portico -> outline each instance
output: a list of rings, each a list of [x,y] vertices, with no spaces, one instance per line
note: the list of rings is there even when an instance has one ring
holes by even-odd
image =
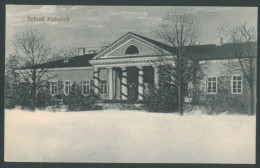
[[[94,84],[94,93],[97,95],[101,94],[100,93],[100,82],[99,73],[101,69],[106,70],[107,70],[108,74],[108,99],[111,100],[132,100],[134,99],[140,101],[144,100],[145,89],[148,90],[150,86],[154,86],[159,89],[159,75],[157,67],[153,65],[142,65],[144,66],[139,65],[137,66],[131,65],[125,66],[115,65],[112,67],[103,67],[99,66],[94,68],[93,74]]]
[[[101,86],[100,82],[99,75],[100,70],[106,70],[107,72],[108,95],[105,99],[114,100],[136,100],[140,101],[144,100],[144,95],[151,85],[152,86],[159,89],[159,70],[157,66],[156,67],[156,62],[162,58],[162,54],[158,53],[159,50],[167,53],[168,46],[164,44],[158,42],[152,41],[140,36],[133,33],[128,33],[95,56],[92,60],[89,61],[92,66],[93,66],[94,70],[93,74],[95,95],[100,95]]]

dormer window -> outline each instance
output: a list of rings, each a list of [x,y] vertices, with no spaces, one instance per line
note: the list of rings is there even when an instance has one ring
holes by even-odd
[[[68,63],[69,61],[68,57],[67,59],[66,57],[63,61],[63,63]]]
[[[129,45],[131,46],[127,47],[126,51],[125,49],[125,54],[139,54],[139,49],[134,45]]]

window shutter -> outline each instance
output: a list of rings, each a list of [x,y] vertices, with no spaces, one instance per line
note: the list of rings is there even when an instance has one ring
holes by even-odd
[[[90,83],[90,95],[94,95],[94,80],[91,80]]]
[[[79,86],[81,92],[79,93],[83,94],[83,83],[84,82],[80,81]]]
[[[62,94],[63,92],[63,82],[62,81],[58,81],[58,94]]]
[[[47,92],[48,90],[50,92],[51,91],[50,88],[50,82],[48,80],[46,83]]]

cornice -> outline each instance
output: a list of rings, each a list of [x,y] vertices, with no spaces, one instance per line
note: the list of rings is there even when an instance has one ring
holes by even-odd
[[[63,68],[50,68],[46,70],[53,72],[60,71],[80,71],[93,70],[93,67],[65,67]]]
[[[51,72],[64,71],[82,71],[93,70],[93,67],[66,67],[62,68],[45,68],[44,70]],[[22,72],[26,70],[14,70],[16,71],[20,71]],[[37,71],[41,71],[41,69],[37,69]]]

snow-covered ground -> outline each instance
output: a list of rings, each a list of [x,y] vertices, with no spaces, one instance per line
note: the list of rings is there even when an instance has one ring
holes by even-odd
[[[171,114],[151,113],[136,111],[124,111],[112,110],[77,112],[49,112],[45,111],[29,112],[18,110],[5,110],[5,161],[65,162],[94,162],[155,163],[255,163],[255,140],[256,120],[255,116],[235,115],[221,115],[211,116],[198,114],[194,113],[189,115],[181,116],[177,114]]]

